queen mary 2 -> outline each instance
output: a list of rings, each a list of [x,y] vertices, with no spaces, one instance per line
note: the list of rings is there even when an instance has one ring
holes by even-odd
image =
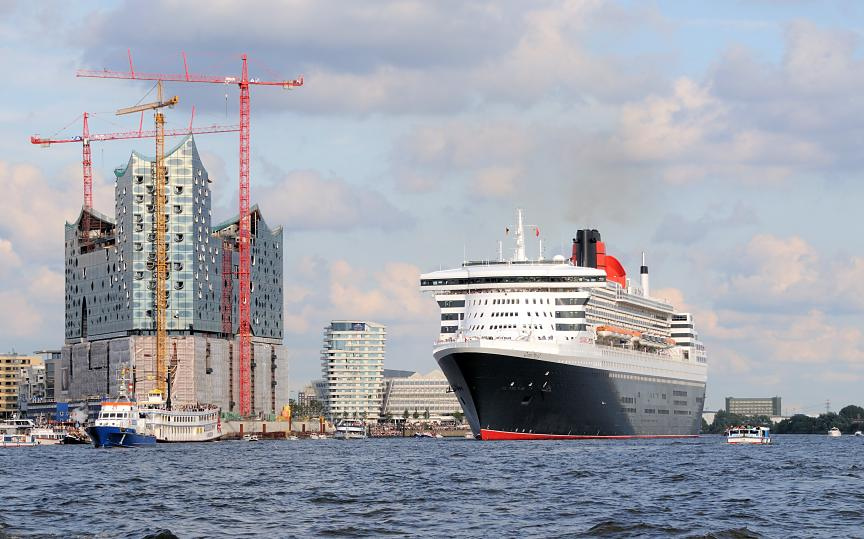
[[[526,258],[523,215],[519,209],[514,230],[515,246],[513,258],[505,260],[499,248],[498,260],[465,262],[458,268],[421,274],[421,290],[433,293],[441,311],[441,327],[433,354],[459,400],[475,436],[485,440],[688,437],[699,434],[707,377],[707,358],[690,313],[680,312],[664,299],[651,297],[644,255],[638,286],[633,285],[619,261],[607,252],[598,230],[578,230],[573,241],[571,258],[560,255],[550,260]]]

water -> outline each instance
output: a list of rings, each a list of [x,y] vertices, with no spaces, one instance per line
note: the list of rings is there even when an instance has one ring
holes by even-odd
[[[166,529],[180,537],[307,537],[311,536],[592,537],[864,537],[864,438],[789,435],[775,437],[776,445],[763,447],[729,447],[719,435],[687,440],[528,442],[479,442],[461,439],[304,440],[161,445],[152,448],[97,450],[88,446],[60,446],[0,450],[0,537],[143,537]]]

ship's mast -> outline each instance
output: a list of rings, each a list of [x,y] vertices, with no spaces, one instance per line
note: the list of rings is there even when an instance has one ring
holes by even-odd
[[[515,240],[516,244],[514,261],[518,262],[522,262],[526,260],[525,249],[524,234],[523,211],[520,207],[517,210],[517,220],[515,230]]]

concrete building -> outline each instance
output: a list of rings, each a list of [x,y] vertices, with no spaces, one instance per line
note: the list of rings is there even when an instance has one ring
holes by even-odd
[[[8,418],[21,412],[20,406],[22,398],[26,399],[26,394],[29,390],[29,383],[32,376],[37,376],[30,371],[32,367],[44,366],[40,357],[20,355],[16,353],[0,354],[0,418]],[[25,395],[22,395],[22,384],[24,388]]]
[[[383,366],[385,357],[386,331],[385,326],[373,322],[340,320],[331,322],[324,330],[323,348],[321,354],[323,377],[325,384],[325,409],[329,419],[352,418],[378,420],[381,409],[384,389]]]
[[[739,415],[750,416],[762,415],[767,416],[781,416],[781,397],[761,398],[742,398],[726,397],[726,412]]]
[[[430,420],[445,417],[451,417],[454,412],[461,412],[461,407],[455,394],[451,389],[443,373],[439,368],[433,371],[424,375],[407,371],[385,371],[385,392],[382,408],[382,416],[397,418],[404,417],[406,410],[411,418],[416,411],[423,418],[428,410]]]
[[[45,395],[43,399],[53,401],[59,400],[66,401],[64,392],[68,390],[68,376],[64,387],[62,383],[62,374],[61,370],[62,364],[62,355],[60,350],[41,350],[33,353],[41,356],[45,367]]]
[[[82,211],[76,221],[65,226],[65,343],[61,352],[61,380],[68,378],[68,398],[74,401],[102,395],[116,395],[119,371],[125,364],[133,367],[136,397],[140,398],[155,386],[155,276],[154,159],[133,152],[126,166],[115,170],[115,205],[113,218],[92,210]],[[236,411],[239,391],[238,318],[237,314],[238,218],[211,227],[211,182],[199,156],[193,137],[188,136],[166,154],[166,238],[168,263],[166,324],[168,333],[168,360],[172,371],[172,401],[179,404],[200,402],[219,405],[225,412]],[[252,251],[252,411],[257,414],[277,413],[288,400],[288,363],[282,343],[282,228],[269,229],[257,207],[251,211]]]

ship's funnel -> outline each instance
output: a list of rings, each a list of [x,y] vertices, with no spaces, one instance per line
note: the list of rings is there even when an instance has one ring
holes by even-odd
[[[648,268],[646,264],[645,254],[643,251],[642,256],[642,264],[640,268],[641,286],[644,297],[650,297],[650,292],[649,279]]]
[[[578,266],[597,268],[597,243],[601,241],[601,234],[595,229],[585,229],[577,231],[577,236],[573,240],[573,263]]]

